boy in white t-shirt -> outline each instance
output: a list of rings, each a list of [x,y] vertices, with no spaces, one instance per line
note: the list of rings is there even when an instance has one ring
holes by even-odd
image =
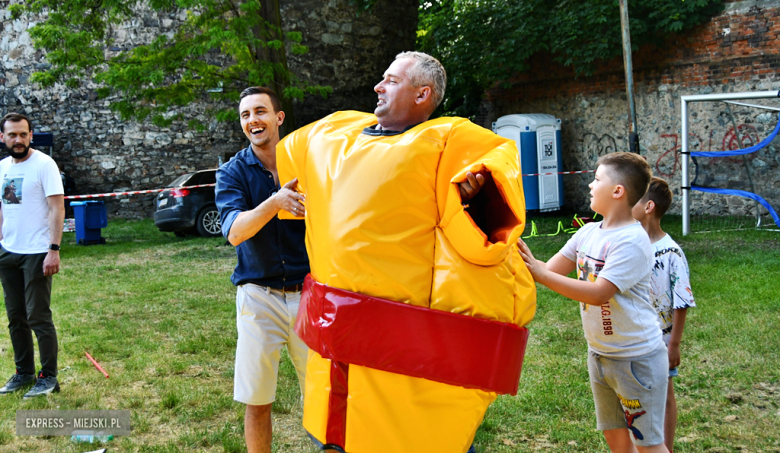
[[[594,181],[590,184],[592,209],[603,216],[603,221],[588,224],[579,230],[560,251],[546,263],[535,259],[524,242],[518,242],[522,256],[535,280],[562,295],[580,302],[582,323],[589,350],[588,370],[596,408],[597,428],[602,430],[611,452],[667,453],[664,443],[664,413],[667,382],[668,358],[655,312],[649,300],[651,264],[651,248],[648,236],[640,224],[632,216],[632,208],[645,193],[651,178],[651,169],[643,157],[631,153],[611,153],[599,159]],[[565,277],[576,268],[577,279]]]
[[[690,285],[688,264],[682,249],[670,236],[663,231],[660,224],[661,220],[671,205],[673,196],[666,181],[653,177],[647,192],[633,208],[633,217],[639,221],[647,232],[654,250],[654,264],[652,269],[650,294],[652,303],[658,314],[664,341],[668,346],[669,372],[668,392],[666,401],[665,432],[665,445],[672,452],[677,418],[677,408],[672,378],[678,376],[677,367],[680,362],[680,345],[688,308],[695,306]]]

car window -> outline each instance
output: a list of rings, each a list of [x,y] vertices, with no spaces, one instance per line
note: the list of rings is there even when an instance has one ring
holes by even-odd
[[[210,171],[205,171],[200,173],[201,177],[199,184],[212,184],[216,183],[216,172],[217,171],[214,170]]]
[[[194,185],[212,184],[216,183],[216,171],[201,171],[193,174],[191,178],[187,181],[187,185],[193,186]]]
[[[167,187],[180,187],[185,183],[183,182],[188,181],[188,180],[192,174],[186,174],[176,178],[175,180],[170,183]]]
[[[200,173],[194,173],[192,174],[191,174],[189,179],[186,182],[186,186],[191,186],[201,184],[201,178]]]

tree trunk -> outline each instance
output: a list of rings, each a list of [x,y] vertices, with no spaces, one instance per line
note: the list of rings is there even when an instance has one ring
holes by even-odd
[[[274,73],[274,79],[270,87],[276,92],[282,102],[282,109],[285,113],[285,121],[280,130],[280,137],[284,137],[288,133],[296,129],[295,118],[292,98],[284,95],[284,90],[290,83],[290,77],[287,63],[285,45],[278,50],[267,48],[259,49],[259,57],[272,64]],[[283,34],[281,28],[281,17],[279,0],[261,0],[261,15],[265,21],[263,29],[263,40],[267,41],[278,40],[284,42]]]

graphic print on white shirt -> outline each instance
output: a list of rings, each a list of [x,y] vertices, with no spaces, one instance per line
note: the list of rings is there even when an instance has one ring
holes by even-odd
[[[2,184],[2,202],[9,204],[21,204],[22,200],[22,194],[23,178],[7,178],[5,175]]]
[[[689,271],[687,261],[682,250],[676,242],[667,234],[653,245],[654,259],[652,268],[650,294],[652,304],[658,315],[664,340],[668,345],[673,325],[673,313],[675,309],[682,309],[696,306],[690,286]]]
[[[577,256],[577,272],[578,280],[583,281],[595,282],[599,273],[604,265],[604,260],[589,256],[585,253],[580,251]],[[582,302],[580,303],[582,311],[588,311],[588,305]]]
[[[647,235],[639,222],[615,229],[601,229],[602,222],[593,222],[579,229],[561,250],[561,254],[575,263],[578,280],[592,282],[603,279],[614,285],[618,291],[610,300],[601,305],[580,304],[584,334],[591,351],[606,357],[635,357],[650,353],[661,347],[661,333],[655,312],[650,302],[649,291],[652,260],[651,244]]]

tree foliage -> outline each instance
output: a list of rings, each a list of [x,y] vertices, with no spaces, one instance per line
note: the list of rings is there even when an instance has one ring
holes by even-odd
[[[291,101],[307,92],[325,95],[331,91],[329,87],[308,85],[295,77],[287,68],[286,53],[288,48],[295,54],[304,54],[309,50],[301,43],[301,33],[282,33],[277,0],[208,0],[32,0],[10,6],[15,18],[25,13],[41,19],[29,31],[36,47],[45,50],[50,68],[33,74],[31,80],[48,87],[61,82],[74,89],[90,79],[98,84],[97,96],[112,99],[111,106],[125,119],[151,120],[161,127],[183,119],[182,114],[172,114],[172,108],[203,100],[232,101],[228,107],[217,108],[207,113],[223,121],[238,119],[235,103],[242,88],[258,85],[271,86],[282,97],[289,120],[292,115]],[[132,30],[132,24],[144,11],[164,13],[186,11],[186,20],[176,29],[158,35],[148,44],[133,47],[117,40],[117,30]],[[191,118],[190,126],[203,127],[200,123]]]
[[[514,75],[529,69],[529,60],[541,53],[566,66],[573,66],[577,75],[588,75],[593,71],[595,62],[622,55],[622,42],[618,0],[422,0],[418,32],[418,49],[437,56],[448,71],[447,95],[443,104],[443,113],[470,116],[475,114],[485,91],[497,82],[506,82]],[[628,5],[632,48],[636,49],[643,44],[659,42],[666,37],[704,22],[722,10],[722,0],[630,0]]]

